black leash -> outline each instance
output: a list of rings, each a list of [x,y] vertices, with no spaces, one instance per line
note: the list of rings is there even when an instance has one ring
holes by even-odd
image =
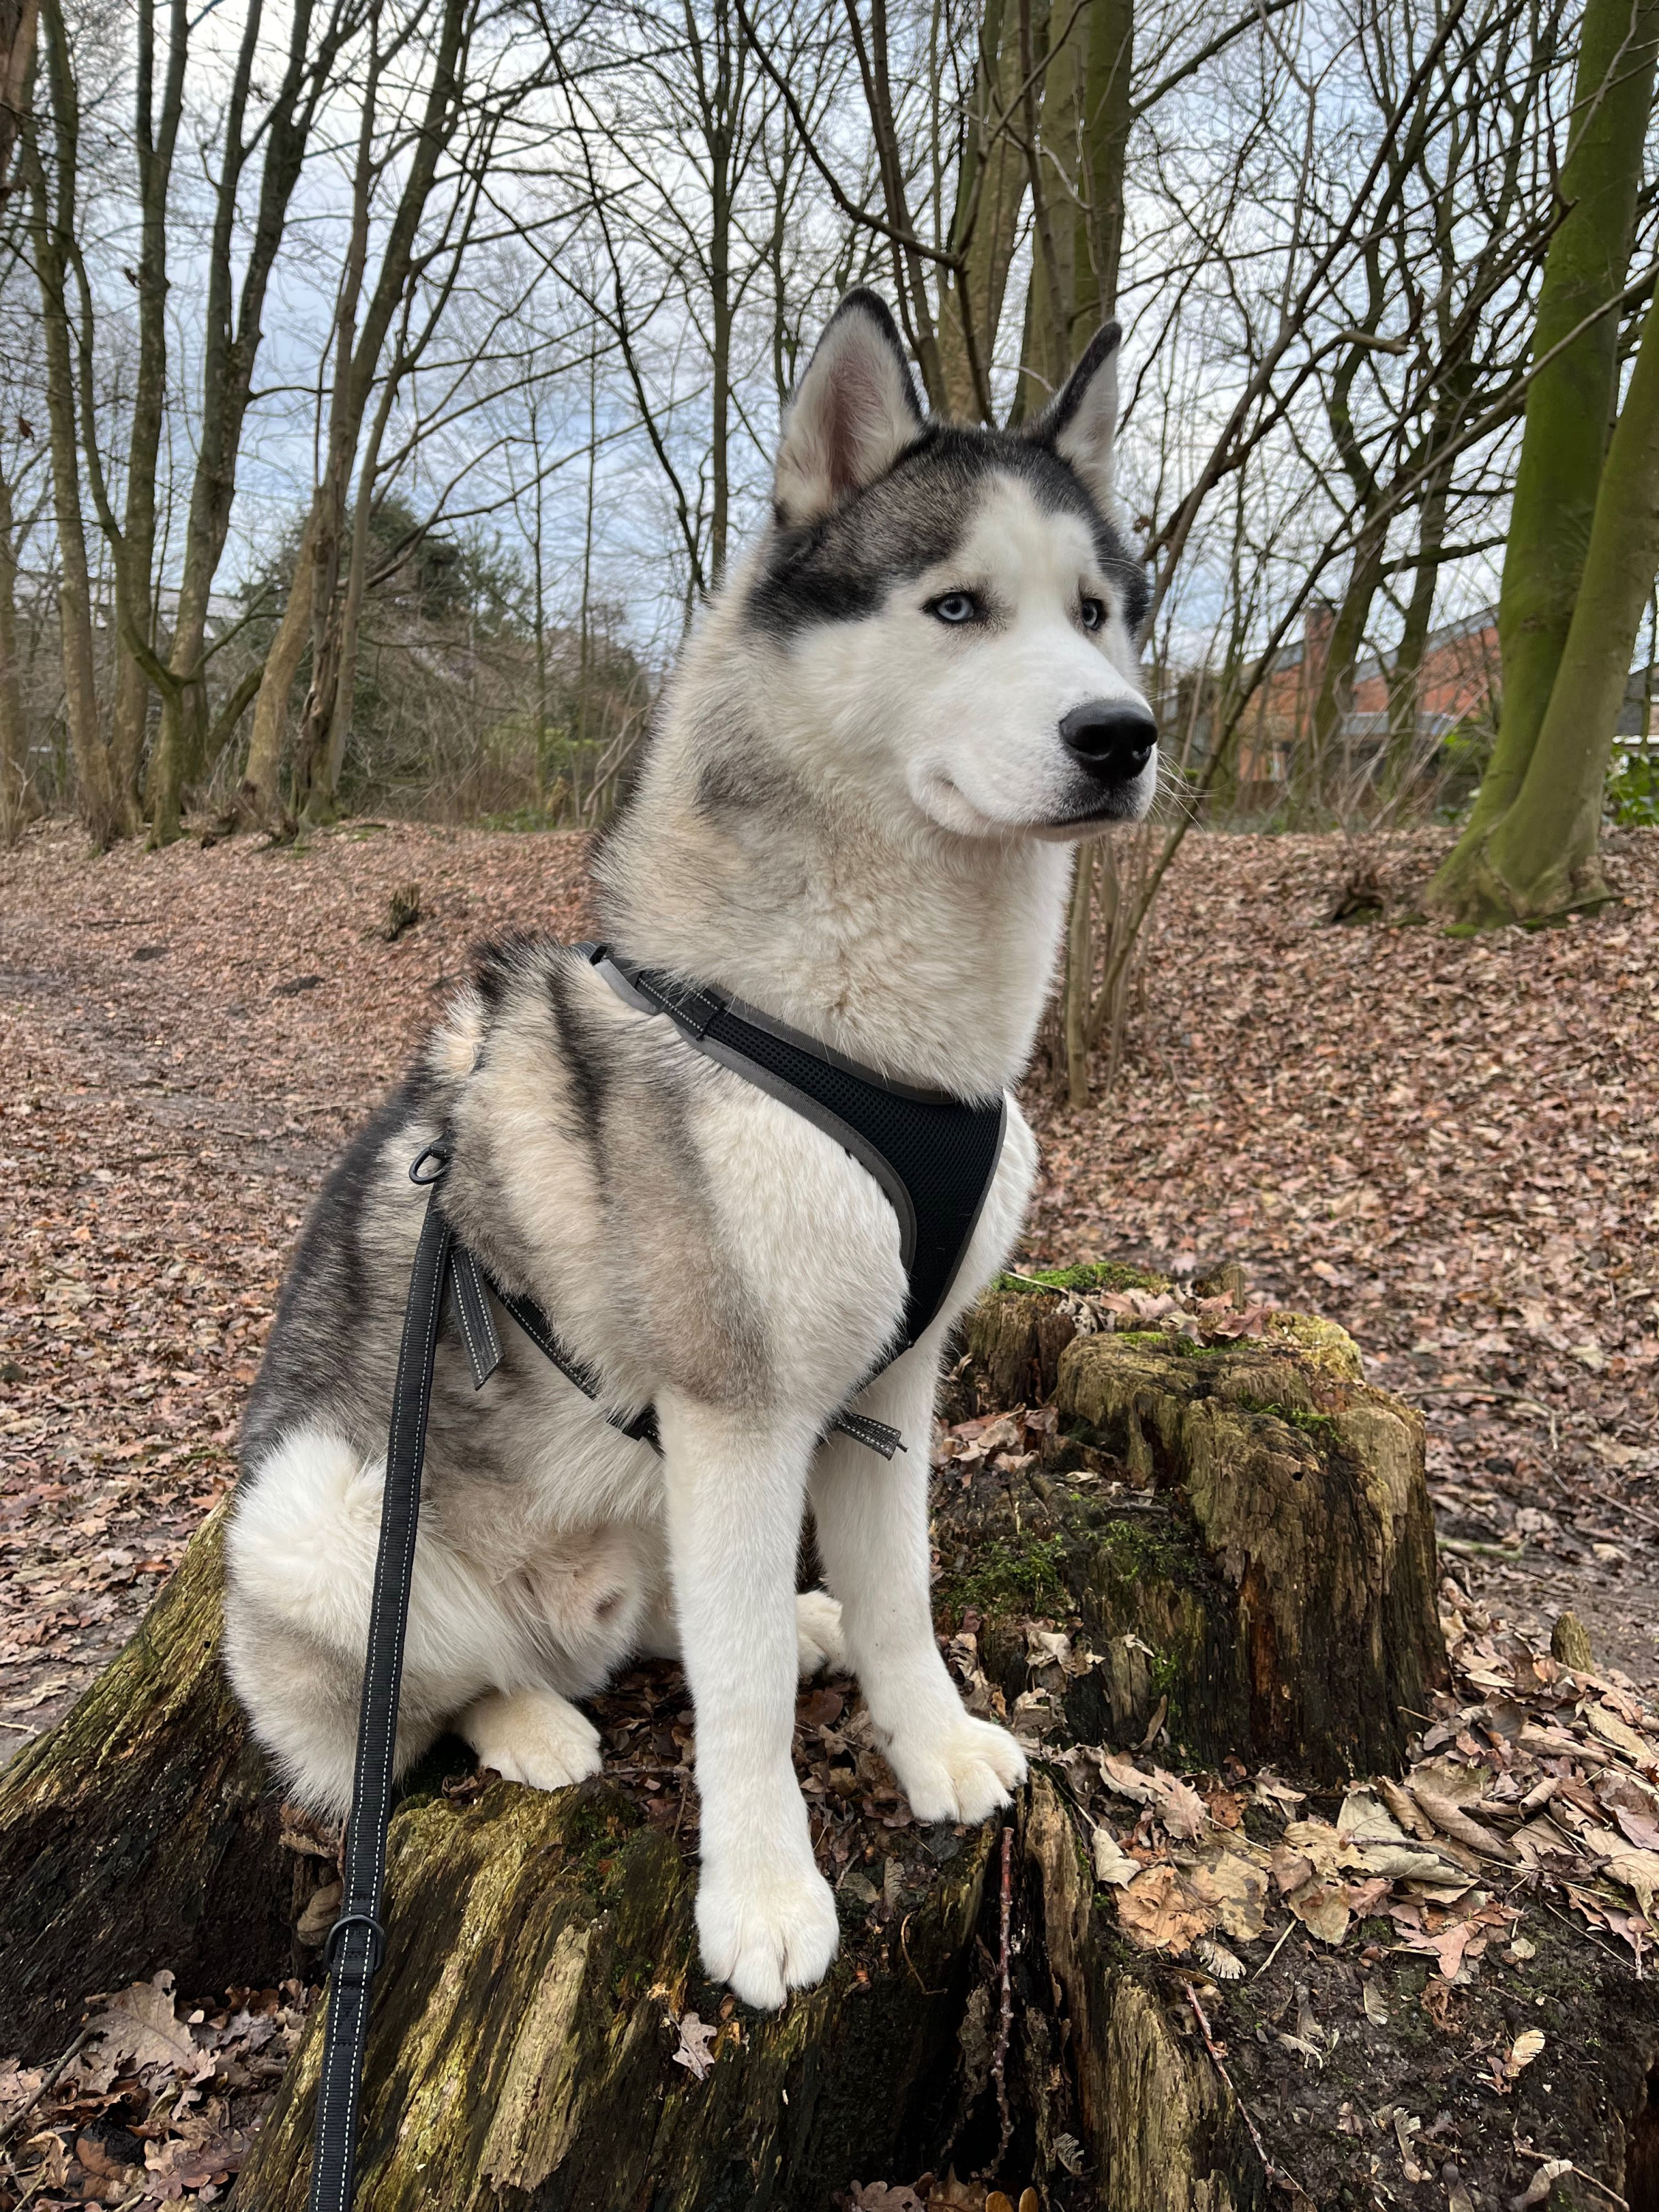
[[[353,1808],[343,1856],[342,1911],[326,1942],[330,1996],[317,2108],[309,2212],[349,2212],[353,2199],[362,2061],[373,1981],[386,1955],[385,1930],[380,1918],[398,1698],[437,1337],[454,1237],[435,1194],[448,1158],[441,1146],[432,1146],[412,1164],[410,1180],[433,1185],[412,1270],[394,1390],[356,1759]]]
[[[410,1180],[431,1190],[413,1266],[395,1382],[356,1758],[353,1808],[343,1854],[342,1909],[325,1946],[330,1993],[318,2099],[309,2212],[350,2212],[354,2192],[363,2057],[373,1981],[385,1960],[386,1936],[381,1917],[386,1847],[391,1816],[397,1717],[436,1346],[446,1288],[452,1287],[475,1389],[483,1388],[503,1358],[485,1285],[544,1356],[592,1401],[601,1398],[599,1379],[559,1339],[544,1310],[532,1300],[507,1291],[454,1234],[438,1202],[437,1188],[450,1162],[447,1139],[428,1146],[410,1166]],[[842,1412],[830,1425],[888,1459],[903,1445],[898,1431],[857,1413]],[[653,1407],[630,1418],[599,1408],[621,1432],[660,1450]]]

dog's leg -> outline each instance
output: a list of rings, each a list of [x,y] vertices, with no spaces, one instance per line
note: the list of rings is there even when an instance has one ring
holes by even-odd
[[[1026,1758],[1008,1731],[966,1713],[934,1639],[930,1601],[927,1496],[934,1370],[927,1351],[918,1349],[897,1362],[860,1396],[860,1409],[900,1429],[908,1450],[886,1463],[839,1435],[823,1443],[814,1468],[811,1491],[818,1544],[830,1589],[840,1598],[847,1656],[861,1685],[874,1726],[917,1820],[977,1822],[1004,1803],[1026,1773]]]
[[[846,1665],[839,1602],[821,1589],[798,1593],[796,1601],[798,1671],[804,1680],[821,1671],[841,1672]],[[665,1594],[647,1613],[634,1647],[638,1656],[676,1660],[681,1657],[680,1638],[671,1601]]]
[[[696,1711],[696,1771],[702,1803],[702,1868],[696,1911],[704,1966],[747,2002],[772,2008],[783,2003],[787,1990],[818,1981],[836,1953],[839,1934],[833,1894],[814,1864],[806,1810],[793,1771],[791,1752],[799,1652],[794,1572],[813,1437],[802,1423],[714,1408],[666,1391],[657,1399],[665,1457],[670,1554],[682,1651]]]
[[[493,1692],[474,1702],[454,1725],[477,1755],[481,1765],[509,1779],[546,1791],[562,1788],[601,1771],[601,1741],[597,1728],[574,1706],[550,1689],[528,1688],[512,1692]]]

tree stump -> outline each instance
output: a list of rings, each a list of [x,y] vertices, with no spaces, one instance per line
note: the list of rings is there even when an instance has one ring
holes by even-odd
[[[1266,2203],[1267,2181],[1247,2124],[1171,1981],[1126,1945],[1096,1887],[1063,1783],[1071,1744],[1119,1744],[1214,1762],[1229,1752],[1319,1778],[1399,1760],[1407,1721],[1442,1665],[1420,1424],[1359,1377],[1357,1355],[1340,1330],[1279,1318],[1264,1336],[1206,1348],[1162,1335],[1082,1334],[1069,1288],[1006,1282],[975,1315],[957,1395],[992,1408],[1047,1395],[975,1469],[942,1471],[935,1523],[941,1632],[978,1654],[981,1680],[1042,1741],[1037,1773],[1008,1833],[915,1828],[836,1692],[804,1692],[797,1750],[843,1917],[843,1951],[823,1984],[772,2018],[749,2013],[699,1976],[693,1930],[695,1794],[647,1798],[623,1759],[596,1782],[550,1796],[428,1768],[408,1792],[392,1827],[387,1955],[369,2037],[359,2212],[402,2212],[417,2203],[521,2212],[607,2204],[824,2212],[848,2185],[946,2163],[1041,2182],[1050,2212],[1236,2212]],[[298,1880],[273,1798],[216,1667],[222,1542],[216,1516],[202,1530],[131,1647],[0,1783],[0,1949],[9,1957],[0,2047],[51,2056],[71,2031],[82,1994],[172,1966],[185,1990],[272,1979],[290,1970]],[[305,2201],[321,2027],[319,2007],[236,2188],[243,2212],[297,2212]],[[1031,1617],[1071,1624],[1070,1670],[1049,1666]],[[666,1669],[665,1717],[684,1698]]]
[[[55,2053],[71,2034],[85,1991],[112,1989],[168,1966],[185,1989],[273,1981],[292,1971],[292,1862],[279,1846],[280,1820],[263,1757],[251,1742],[218,1663],[223,1508],[210,1516],[131,1642],[55,1727],[15,1757],[0,1778],[0,2050]]]
[[[1212,1346],[1160,1332],[1079,1334],[1066,1292],[1004,1279],[970,1319],[969,1372],[955,1386],[995,1408],[1011,1385],[1047,1385],[1055,1417],[1014,1480],[995,1471],[945,1495],[937,1528],[946,1607],[982,1614],[982,1662],[1011,1696],[1024,1684],[1024,1641],[1012,1628],[1022,1613],[1076,1609],[1099,1663],[1066,1690],[1066,1717],[1079,1739],[1127,1747],[1163,1729],[1182,1755],[1212,1765],[1231,1753],[1251,1765],[1276,1761],[1317,1780],[1400,1769],[1407,1735],[1445,1669],[1421,1418],[1394,1396],[1364,1383],[1358,1350],[1334,1324],[1275,1314],[1262,1334]]]
[[[825,1982],[771,2017],[742,2011],[697,1969],[692,1912],[696,1868],[626,1798],[599,1780],[548,1797],[501,1782],[464,1807],[434,1796],[404,1805],[394,1821],[389,1855],[391,1957],[378,1985],[368,2051],[359,2205],[368,2212],[438,2204],[453,2212],[649,2204],[655,2212],[704,2212],[712,2206],[825,2208],[852,2176],[885,2171],[950,2069],[991,1838],[981,1831],[921,1889],[902,1891],[899,1939],[883,1946],[851,1897],[843,1899],[843,1949]],[[238,2203],[265,2212],[303,2212],[323,2024],[319,2008],[239,2185]]]

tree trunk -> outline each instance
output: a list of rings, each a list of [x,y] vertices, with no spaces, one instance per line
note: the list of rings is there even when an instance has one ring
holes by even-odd
[[[1528,390],[1500,595],[1502,715],[1498,740],[1466,829],[1430,886],[1431,902],[1458,922],[1498,920],[1481,864],[1486,840],[1521,791],[1559,670],[1588,547],[1617,388],[1619,317],[1606,312],[1535,377]],[[1583,20],[1574,95],[1574,125],[1559,187],[1568,210],[1548,249],[1540,289],[1532,357],[1539,360],[1617,295],[1626,278],[1659,46],[1657,0],[1589,0]]]
[[[41,300],[46,398],[60,579],[58,608],[65,711],[82,818],[95,847],[106,848],[130,827],[102,732],[97,696],[89,573],[82,497],[72,331],[67,287],[76,220],[79,114],[61,11],[52,4],[46,13],[46,54],[54,153],[51,183],[33,118],[26,133],[24,167],[31,198],[31,231]]]
[[[218,1664],[223,1510],[210,1516],[131,1642],[55,1728],[21,1752],[0,1776],[0,2049],[57,2052],[74,2031],[81,1996],[172,1966],[189,1989],[274,1980],[294,1970],[289,1925],[294,1882],[264,1759],[252,1745]]]
[[[1348,585],[1333,622],[1324,656],[1319,690],[1313,706],[1309,743],[1312,801],[1320,809],[1346,795],[1337,774],[1343,726],[1352,704],[1354,674],[1376,594],[1381,586],[1387,531],[1368,524],[1361,532]]]
[[[1125,212],[1125,174],[1128,140],[1133,124],[1133,0],[1091,0],[1086,27],[1087,46],[1083,87],[1081,166],[1086,196],[1079,215],[1083,234],[1076,252],[1073,343],[1079,348],[1114,311],[1118,290]]]
[[[319,520],[319,499],[313,499],[295,557],[294,576],[281,624],[264,665],[255,703],[253,728],[239,797],[243,809],[252,822],[276,828],[286,820],[280,783],[288,719],[288,702],[311,635],[313,551]]]
[[[22,697],[17,634],[15,586],[16,557],[11,485],[0,475],[0,847],[11,844],[43,810],[28,773],[28,732]]]
[[[960,159],[950,244],[965,264],[960,279],[947,270],[941,277],[939,338],[945,411],[964,422],[988,421],[990,396],[987,375],[1000,322],[1027,179],[1024,156],[1008,121],[1021,88],[1018,0],[989,0],[981,20],[981,46],[973,101]]]
[[[1583,571],[1557,676],[1520,793],[1487,842],[1485,867],[1508,913],[1522,918],[1552,915],[1607,896],[1597,856],[1603,791],[1617,723],[1642,616],[1659,566],[1659,299],[1649,309],[1626,398],[1607,452]]]

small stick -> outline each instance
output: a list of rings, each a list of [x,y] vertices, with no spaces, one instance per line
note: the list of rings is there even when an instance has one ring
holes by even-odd
[[[1000,1966],[1000,2006],[999,2027],[993,2062],[1000,2124],[1000,2135],[994,2168],[1000,2168],[1012,2137],[1012,2122],[1008,2102],[1006,2079],[1006,2058],[1012,2029],[1012,2005],[1010,1966],[1011,1882],[1012,1827],[1004,1826],[1001,1842]]]
[[[1632,2212],[1628,2200],[1570,2160],[1569,2170],[1589,2183],[1624,2212]],[[1550,2162],[1552,2154],[1530,2149],[1516,2143],[1512,2145],[1517,2155],[1542,2163]]]
[[[55,2065],[50,2069],[38,2089],[10,2119],[0,2127],[0,2148],[9,2142],[16,2133],[24,2120],[57,2085],[60,2078],[88,2039],[88,2031],[82,2028]]]
[[[1256,1971],[1253,1978],[1259,1978],[1268,1971],[1284,1944],[1297,1923],[1292,1917],[1287,1923],[1267,1959]]]
[[[1198,2021],[1207,2052],[1241,2115],[1270,2185],[1276,2185],[1299,2197],[1305,2195],[1287,2172],[1275,2164],[1269,2155],[1247,2106],[1239,2094],[1227,2070],[1193,1983],[1184,1982],[1185,1993]]]

